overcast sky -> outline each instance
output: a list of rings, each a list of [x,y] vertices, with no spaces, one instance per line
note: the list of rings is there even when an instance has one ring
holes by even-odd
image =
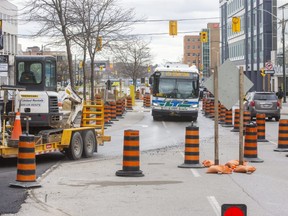
[[[183,56],[183,35],[198,35],[202,28],[206,28],[208,22],[219,22],[219,0],[118,0],[122,7],[127,9],[130,8],[134,8],[137,17],[144,17],[148,20],[176,20],[187,19],[183,21],[178,21],[178,35],[174,37],[168,35],[169,27],[168,21],[150,22],[135,25],[135,28],[132,34],[147,34],[144,38],[149,41],[151,41],[150,46],[153,58],[153,63],[163,63],[167,61],[181,61]],[[38,40],[28,40],[20,37],[19,42],[24,50],[29,46],[37,45],[38,46],[45,44],[45,41],[37,39]],[[27,23],[25,27],[23,23],[19,22],[19,34],[27,34]],[[9,0],[16,5],[20,4],[24,0]],[[284,4],[288,0],[278,0],[278,6]],[[163,35],[160,33],[168,33]]]

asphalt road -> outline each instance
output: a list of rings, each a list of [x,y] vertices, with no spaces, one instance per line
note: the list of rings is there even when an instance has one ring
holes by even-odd
[[[288,211],[287,202],[288,185],[287,181],[288,173],[286,168],[287,158],[284,153],[278,153],[273,151],[277,146],[278,122],[272,121],[266,123],[266,138],[272,142],[258,143],[258,155],[265,161],[255,165],[257,171],[251,175],[242,174],[222,175],[205,174],[206,169],[193,169],[183,170],[176,167],[183,162],[183,156],[185,127],[191,123],[183,121],[153,121],[149,109],[140,109],[127,113],[124,119],[119,120],[106,130],[106,134],[112,137],[111,142],[99,147],[99,151],[93,158],[72,162],[65,159],[52,156],[43,159],[44,171],[51,165],[63,160],[58,168],[41,180],[42,188],[31,190],[28,198],[17,215],[93,215],[97,214],[106,216],[125,215],[197,215],[220,216],[220,205],[224,203],[242,203],[248,206],[249,215],[258,216],[273,216],[284,215]],[[141,160],[141,168],[145,174],[145,178],[139,179],[120,179],[115,176],[115,169],[121,169],[121,158],[123,147],[123,132],[126,129],[140,130]],[[211,119],[204,117],[199,113],[199,119],[196,124],[200,129],[200,160],[214,159],[214,123]],[[219,125],[220,160],[222,164],[232,159],[238,159],[238,149],[239,139],[236,133],[230,132],[231,128],[225,128]],[[16,189],[17,199],[19,204],[25,197],[24,191]],[[2,172],[7,168],[6,172],[11,172],[8,167],[0,167]],[[42,168],[37,160],[37,172]],[[10,198],[11,203],[15,202]]]
[[[20,210],[21,205],[25,200],[27,196],[27,190],[22,188],[10,187],[10,183],[12,183],[16,180],[17,168],[17,158],[12,158],[6,159],[0,158],[0,188],[1,192],[0,201],[0,215],[6,213],[16,213]],[[54,153],[50,154],[37,156],[36,161],[37,167],[36,172],[36,176],[40,176],[46,171],[53,165],[58,162],[62,160],[67,160],[63,154],[59,153]]]

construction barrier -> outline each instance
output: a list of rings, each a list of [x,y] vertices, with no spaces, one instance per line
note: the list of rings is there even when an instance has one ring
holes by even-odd
[[[116,173],[116,176],[135,177],[140,177],[144,176],[144,175],[140,169],[140,157],[139,136],[139,131],[137,130],[125,130],[124,133],[124,138],[123,159],[123,163],[122,170],[118,170]]]
[[[127,102],[126,101],[127,105],[126,103],[126,109],[129,110],[133,110],[132,105],[132,100],[131,96],[127,96],[126,98]]]
[[[136,92],[135,98],[138,99],[140,99],[140,93],[139,88]]]
[[[288,119],[281,119],[279,120],[279,124],[278,141],[278,147],[273,151],[282,152],[287,152],[288,150]]]
[[[119,98],[116,102],[116,114],[117,118],[122,118],[122,113],[123,115],[122,110],[122,100],[120,99]]]
[[[251,162],[263,162],[263,160],[259,158],[258,159],[257,142],[257,127],[255,124],[251,123],[252,124],[247,124],[246,127],[244,147],[244,160]]]
[[[214,99],[213,99],[211,100],[210,101],[210,109],[208,117],[210,118],[214,118],[215,116],[214,103]]]
[[[199,127],[193,126],[188,126],[190,127],[186,127],[185,142],[185,151],[184,162],[183,164],[178,166],[180,168],[201,168],[205,167],[203,165],[199,163]]]
[[[145,93],[144,98],[145,103],[145,107],[149,107],[147,108],[151,107],[151,97],[149,93]]]
[[[225,114],[225,123],[221,125],[224,127],[233,127],[232,120],[232,109],[228,110],[229,109],[226,109]]]
[[[20,112],[16,112],[15,120],[14,121],[13,128],[10,140],[8,142],[8,146],[11,147],[17,147],[19,142],[19,138],[22,133],[21,120]]]
[[[117,121],[116,106],[116,102],[115,101],[111,101],[109,102],[110,106],[110,109],[111,121]]]
[[[107,101],[104,105],[104,125],[109,126],[112,124],[114,123],[112,122],[111,121],[111,107],[109,103]]]
[[[10,186],[15,187],[29,188],[36,187],[40,187],[40,185],[36,180],[36,162],[35,157],[36,159],[35,152],[35,136],[33,135],[24,135],[24,134],[20,136],[19,143],[18,154],[17,167],[17,171],[16,182],[12,183],[10,183]]]
[[[210,99],[208,99],[206,100],[205,111],[205,116],[208,117],[210,113]]]
[[[205,109],[207,98],[203,98],[202,103],[202,111],[201,109],[202,113],[205,113]]]
[[[266,132],[265,127],[265,123],[266,115],[264,114],[259,114],[261,113],[257,114],[256,115],[257,132],[257,141],[260,142],[268,142],[268,140],[266,140],[265,135]]]
[[[235,109],[234,112],[234,128],[230,131],[233,132],[239,132],[240,128],[239,130],[240,122],[240,109]]]
[[[95,105],[93,101],[84,101],[82,112],[81,125],[81,127],[96,127],[94,128],[99,129],[103,130],[104,128],[104,112],[103,103],[101,99],[97,99],[95,103]]]
[[[226,110],[225,106],[221,104],[220,112],[219,119],[219,124],[224,124],[225,122],[225,114]]]

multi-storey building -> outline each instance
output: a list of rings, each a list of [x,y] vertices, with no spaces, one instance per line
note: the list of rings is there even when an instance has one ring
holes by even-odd
[[[201,47],[200,36],[198,35],[186,35],[184,36],[183,47],[184,53],[183,58],[183,62],[184,64],[188,64],[189,66],[194,65],[196,65],[198,69],[199,67],[200,69],[201,61]]]
[[[207,32],[207,42],[203,43],[202,44],[201,52],[202,54],[202,65],[203,77],[209,77],[213,72],[219,64],[220,56],[220,38],[219,23],[208,23],[206,29],[202,29],[202,32]]]
[[[255,90],[260,91],[265,90],[269,90],[270,86],[270,76],[261,77],[261,69],[265,67],[265,63],[271,61],[271,50],[277,50],[277,0],[219,0],[220,4],[221,22],[221,64],[228,58],[238,66],[242,66],[246,74],[254,84],[251,90]],[[241,18],[241,31],[236,33],[232,33],[232,17],[236,16]]]
[[[17,23],[17,7],[8,1],[6,0],[1,0],[0,14],[1,26],[1,40],[0,44],[2,45],[0,51],[0,80],[1,84],[13,83],[14,73],[14,57],[17,53],[17,28],[18,30]],[[7,81],[10,80],[10,82]]]

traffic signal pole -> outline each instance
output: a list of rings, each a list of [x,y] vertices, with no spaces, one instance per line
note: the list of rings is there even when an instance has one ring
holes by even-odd
[[[287,4],[286,4],[282,6],[282,14],[283,18],[282,21],[282,36],[283,52],[283,90],[284,92],[283,103],[286,103],[286,75],[285,58],[285,30],[286,22],[284,18],[284,9]]]

